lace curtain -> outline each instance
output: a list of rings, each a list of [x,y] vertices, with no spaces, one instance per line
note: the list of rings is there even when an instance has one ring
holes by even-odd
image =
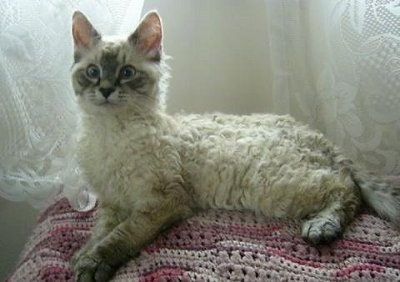
[[[0,165],[0,195],[10,200],[27,201],[37,207],[43,206],[51,197],[66,187],[64,191],[77,209],[90,208],[94,200],[86,193],[84,184],[79,182],[79,173],[73,156],[76,128],[78,122],[74,95],[70,84],[69,69],[72,64],[73,50],[71,31],[71,20],[73,11],[78,9],[84,12],[104,34],[125,34],[133,30],[140,18],[143,0],[54,0],[50,1],[30,0],[1,0],[0,5]]]
[[[274,104],[274,111],[281,113],[289,113],[297,118],[305,121],[322,131],[333,141],[344,149],[348,155],[369,169],[384,174],[400,174],[400,0],[350,0],[330,1],[320,0],[316,1],[306,0],[265,0],[268,15],[271,47],[270,53],[273,75],[272,93]]]
[[[258,42],[268,42],[268,57],[251,60],[252,64],[265,64],[273,75],[266,80],[271,81],[267,99],[262,99],[261,103],[272,100],[272,111],[279,113],[288,113],[322,131],[333,141],[344,149],[348,155],[368,168],[383,174],[400,174],[400,0],[264,0],[264,2],[252,2],[251,7],[258,7],[265,3],[267,33],[244,38],[255,40],[254,45]],[[25,200],[37,206],[43,205],[53,195],[63,189],[76,208],[85,209],[93,203],[80,180],[73,154],[76,128],[78,123],[74,99],[69,80],[69,67],[72,63],[72,42],[70,31],[72,10],[80,9],[90,17],[98,29],[108,34],[130,32],[140,17],[143,1],[125,0],[98,1],[92,0],[55,0],[49,1],[29,0],[1,0],[0,5],[0,137],[0,196],[13,200]],[[211,17],[228,15],[218,2],[192,0],[193,4],[209,6]],[[182,13],[186,3],[170,0],[167,4],[160,0],[158,5]],[[226,1],[230,16],[235,13],[239,16],[242,10],[238,8],[245,4],[240,1]],[[157,9],[157,0],[149,1],[153,5]],[[180,79],[175,73],[175,81]],[[180,54],[169,54],[176,57]]]

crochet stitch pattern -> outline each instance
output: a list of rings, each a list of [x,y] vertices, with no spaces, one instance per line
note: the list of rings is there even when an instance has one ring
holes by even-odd
[[[248,213],[221,211],[208,211],[199,214],[164,231],[155,241],[142,251],[140,256],[119,269],[112,281],[279,281],[400,281],[400,232],[389,223],[379,218],[370,211],[363,211],[346,230],[342,238],[336,241],[332,245],[316,248],[305,243],[300,236],[300,223],[295,221],[267,219]],[[78,212],[73,210],[65,198],[59,197],[41,216],[13,272],[6,281],[74,281],[70,266],[71,256],[90,238],[90,230],[96,221],[97,208],[86,212]]]

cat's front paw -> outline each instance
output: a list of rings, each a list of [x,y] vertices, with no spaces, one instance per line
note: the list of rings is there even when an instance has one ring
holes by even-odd
[[[84,250],[84,249],[75,255],[72,261],[72,268],[77,282],[90,282],[94,281],[98,282],[109,281],[114,274],[116,267],[112,266],[106,259],[101,257],[99,254],[92,250]]]

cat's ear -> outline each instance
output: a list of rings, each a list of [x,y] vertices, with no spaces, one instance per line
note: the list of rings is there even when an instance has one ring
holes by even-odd
[[[101,40],[101,36],[92,25],[85,15],[79,11],[75,11],[73,15],[72,22],[72,35],[73,35],[75,51],[77,52],[92,48]]]
[[[130,35],[128,39],[130,43],[134,45],[142,56],[152,61],[160,61],[162,53],[162,24],[161,19],[157,12],[153,11],[146,14],[133,34]]]

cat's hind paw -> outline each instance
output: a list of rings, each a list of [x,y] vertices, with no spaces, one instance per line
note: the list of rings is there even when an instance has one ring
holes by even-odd
[[[302,236],[304,240],[314,245],[328,244],[330,243],[342,235],[342,229],[339,218],[333,215],[328,216],[318,216],[305,221],[302,227]]]

